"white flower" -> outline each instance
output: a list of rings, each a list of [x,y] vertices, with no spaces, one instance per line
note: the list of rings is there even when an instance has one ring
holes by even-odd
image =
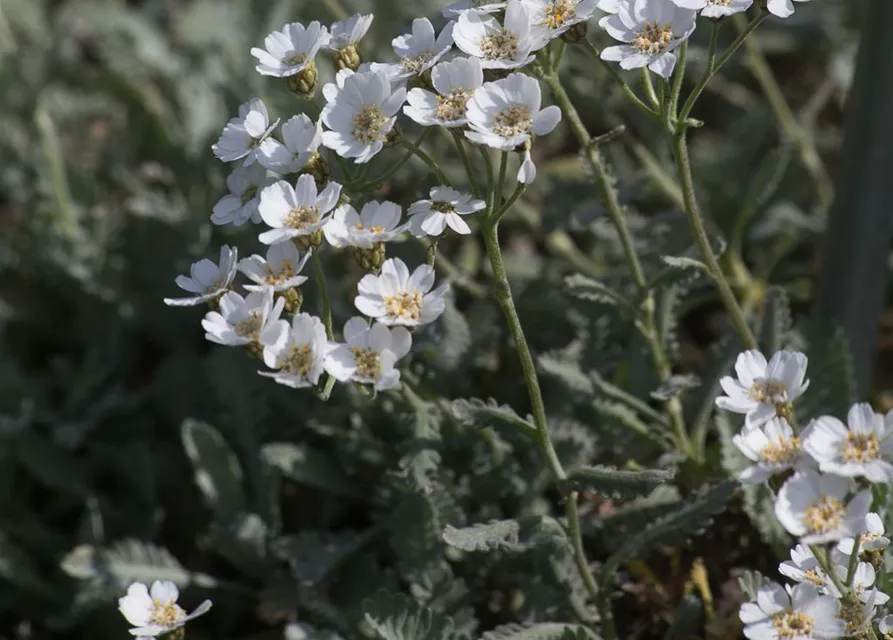
[[[828,576],[821,567],[819,562],[809,547],[804,544],[798,544],[791,552],[791,560],[782,562],[778,569],[781,574],[799,583],[808,583],[814,586],[822,593],[829,593],[837,598],[841,595]]]
[[[881,606],[885,604],[889,601],[889,596],[874,588],[876,580],[876,571],[871,563],[867,562],[858,562],[854,570],[852,587],[862,603],[873,603],[873,606]],[[835,571],[842,584],[846,584],[848,573],[848,565],[839,564],[835,566]],[[835,595],[840,598],[840,593]]]
[[[531,31],[531,23],[528,14],[520,0],[509,0],[503,25],[496,18],[474,11],[467,11],[461,14],[453,34],[456,45],[467,54],[481,59],[482,68],[514,69],[528,65],[534,58],[533,52],[548,44],[547,40],[535,38]]]
[[[413,88],[407,95],[408,105],[403,108],[404,113],[416,122],[424,126],[438,125],[450,128],[467,125],[466,107],[475,90],[483,85],[483,72],[479,58],[460,58],[438,64],[432,69],[431,78],[436,94],[421,88]]]
[[[446,186],[440,186],[430,189],[430,199],[421,200],[412,204],[409,209],[412,233],[417,237],[432,236],[439,236],[447,226],[457,233],[465,235],[472,231],[462,217],[484,209],[487,204],[482,200],[476,199],[470,194],[465,194]]]
[[[284,320],[280,322],[280,334],[274,343],[266,345],[263,354],[265,364],[276,372],[258,371],[261,375],[273,378],[276,382],[294,388],[301,388],[316,385],[324,369],[325,358],[330,348],[324,325],[319,318],[305,313],[294,315],[290,328]]]
[[[336,53],[350,46],[355,46],[367,33],[374,19],[374,14],[355,14],[345,20],[336,22],[330,26],[330,38],[328,43],[324,44],[324,48],[328,50]]]
[[[807,389],[809,381],[804,381],[808,358],[800,352],[778,351],[767,364],[765,357],[759,351],[749,350],[740,354],[736,360],[735,369],[738,379],[727,376],[720,379],[720,384],[727,395],[718,397],[715,402],[718,407],[735,413],[746,414],[745,423],[746,428],[752,428],[760,425],[777,415],[784,415],[789,411],[791,403]]]
[[[768,0],[767,9],[777,17],[786,18],[794,13],[794,6],[792,0],[773,0]],[[806,2],[810,0],[793,0],[797,2]]]
[[[564,33],[576,24],[584,23],[591,18],[597,6],[596,0],[521,0],[528,11],[533,29],[534,38],[554,39]]]
[[[345,344],[339,344],[330,351],[326,361],[326,371],[340,382],[353,381],[365,384],[373,384],[376,390],[383,390],[395,387],[400,379],[400,373],[394,366],[397,360],[406,355],[411,347],[411,335],[405,327],[395,327],[391,329],[381,323],[376,323],[370,327],[363,317],[354,317],[347,322],[344,327]]]
[[[265,38],[265,49],[251,48],[251,55],[257,58],[259,62],[255,69],[261,74],[276,77],[288,77],[300,73],[313,63],[316,55],[321,47],[328,43],[330,37],[326,28],[317,21],[313,21],[306,27],[300,23],[290,23],[285,25],[281,31],[274,31]]]
[[[169,633],[207,612],[213,604],[207,599],[188,615],[177,603],[179,593],[176,585],[169,581],[155,581],[151,586],[151,591],[142,583],[134,583],[129,586],[127,594],[118,600],[119,610],[130,624],[135,626],[129,633],[142,638],[150,638]]]
[[[860,602],[852,603],[843,602],[838,616],[845,624],[846,636],[854,638],[859,637],[864,637],[871,623],[877,604],[876,599],[878,595],[884,595],[875,589],[872,589],[867,592],[868,597]]]
[[[610,14],[614,14],[618,12],[620,3],[625,0],[599,0],[597,4],[597,8],[603,12]]]
[[[745,11],[753,4],[753,0],[671,0],[678,6],[685,9],[700,11],[702,16],[709,18],[719,18],[725,16],[731,15]]]
[[[512,150],[531,141],[534,135],[544,135],[550,133],[561,120],[561,110],[555,104],[541,110],[541,87],[535,79],[520,73],[513,73],[504,79],[486,83],[474,93],[467,106],[467,117],[470,130],[464,135],[472,141],[505,151]],[[529,184],[535,179],[536,169],[532,161],[528,145],[517,177],[519,182]]]
[[[437,319],[443,312],[445,307],[444,296],[449,288],[449,284],[444,284],[432,291],[435,277],[434,269],[428,265],[421,265],[410,275],[408,268],[402,260],[395,258],[384,261],[380,275],[368,274],[361,279],[358,287],[359,293],[354,302],[357,309],[367,316],[378,319],[382,324],[413,326],[428,324]]]
[[[248,291],[261,291],[269,287],[275,292],[282,292],[299,286],[306,281],[307,277],[299,275],[311,255],[309,251],[302,256],[293,242],[284,242],[270,246],[266,253],[266,258],[256,254],[244,259],[239,262],[239,270],[257,284],[244,286]]]
[[[395,52],[400,58],[401,62],[395,64],[379,65],[389,67],[388,74],[392,81],[396,79],[404,79],[421,75],[436,64],[453,46],[453,31],[455,23],[450,21],[436,38],[433,26],[427,18],[418,18],[413,21],[411,34],[400,35],[392,40],[392,45]]]
[[[448,18],[453,17],[458,17],[465,13],[470,11],[485,14],[492,14],[505,8],[507,3],[505,1],[479,0],[459,0],[446,7],[442,12],[443,16]]]
[[[245,298],[234,292],[228,292],[219,299],[219,311],[210,311],[201,322],[206,332],[205,337],[209,341],[228,346],[240,346],[254,343],[267,344],[273,342],[278,336],[277,324],[286,300],[280,297],[274,304],[273,288],[268,287],[258,291],[253,291]]]
[[[890,539],[885,536],[885,531],[883,523],[880,517],[877,513],[871,512],[866,515],[865,524],[860,537],[860,551],[880,551],[886,549],[890,544]],[[855,542],[855,538],[844,538],[837,544],[836,551],[849,557],[852,554]]]
[[[180,288],[195,295],[189,298],[167,298],[163,301],[170,306],[195,306],[209,301],[219,296],[228,290],[234,279],[237,271],[238,253],[237,248],[223,245],[220,250],[220,256],[218,265],[208,259],[203,259],[191,265],[189,276],[178,276],[175,281]]]
[[[312,160],[322,141],[322,129],[321,122],[315,124],[306,114],[299,114],[291,118],[281,126],[283,143],[272,137],[268,138],[262,142],[257,154],[259,163],[270,170],[280,174],[298,173]]]
[[[789,469],[807,469],[813,464],[811,458],[801,449],[801,438],[796,437],[793,430],[785,418],[771,418],[764,426],[744,430],[733,437],[733,442],[744,455],[755,463],[740,473],[738,477],[742,482],[753,484],[761,483],[776,473]]]
[[[799,584],[787,591],[777,583],[770,583],[760,588],[756,602],[745,603],[740,607],[739,617],[744,626],[743,632],[745,637],[751,640],[831,640],[842,637],[845,633],[845,624],[836,617],[840,609],[840,602],[831,595],[821,595],[814,586],[807,584]]]
[[[846,499],[850,489],[850,481],[845,478],[809,471],[803,471],[797,473],[785,482],[778,494],[775,509],[776,517],[788,532],[800,538],[805,544],[816,544],[835,541],[858,534],[863,528],[871,500],[871,492],[867,490],[860,491],[847,504]]]
[[[880,619],[878,623],[878,631],[886,637],[893,636],[893,615],[887,615]]]
[[[814,457],[822,471],[848,477],[865,476],[870,482],[885,483],[893,481],[893,467],[888,460],[893,452],[893,435],[888,434],[884,417],[874,412],[868,403],[852,405],[848,413],[846,425],[833,416],[822,416],[812,422],[809,436],[803,439],[803,448]]]
[[[265,188],[261,193],[259,209],[261,217],[273,229],[259,234],[259,240],[265,244],[276,244],[293,238],[312,234],[322,228],[330,219],[329,212],[338,204],[342,185],[330,181],[322,192],[318,193],[316,183],[313,177],[305,173],[298,178],[295,189],[287,181],[279,181]]]
[[[213,224],[218,225],[232,224],[236,226],[241,226],[250,220],[256,223],[262,221],[258,212],[259,194],[262,189],[273,182],[276,178],[269,178],[265,168],[259,164],[254,164],[248,167],[237,167],[227,178],[227,186],[230,193],[219,200],[213,209],[211,220]]]
[[[331,130],[323,132],[323,144],[345,158],[354,158],[356,163],[366,163],[383,148],[384,142],[396,122],[396,115],[405,100],[406,92],[402,87],[392,91],[389,76],[382,71],[370,71],[354,73],[343,70],[337,75],[344,83],[329,84],[324,87],[324,96],[328,102],[321,115],[323,122]]]
[[[671,77],[677,59],[673,51],[694,32],[697,12],[678,7],[668,0],[620,0],[617,13],[603,17],[599,23],[613,38],[627,44],[609,47],[602,51],[601,58],[608,61],[619,61],[621,68],[628,70],[647,66],[653,72],[665,78]]]
[[[408,224],[399,225],[402,212],[400,206],[390,201],[380,203],[372,201],[365,204],[359,214],[350,204],[339,206],[335,211],[332,219],[323,229],[326,238],[333,247],[344,247],[371,248],[374,244],[392,240],[407,230]]]
[[[211,147],[217,158],[225,162],[230,162],[242,159],[245,166],[253,164],[257,158],[258,147],[272,132],[279,123],[278,119],[270,126],[268,112],[262,100],[253,97],[249,102],[242,104],[239,108],[239,115],[228,122],[217,142]]]

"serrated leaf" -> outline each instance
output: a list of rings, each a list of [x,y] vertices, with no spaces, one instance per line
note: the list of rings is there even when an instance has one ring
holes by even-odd
[[[453,640],[459,637],[454,631],[454,624],[452,619],[420,605],[401,594],[392,594],[381,590],[375,597],[364,602],[365,621],[370,625],[376,636],[382,640]]]
[[[545,622],[526,626],[515,624],[509,624],[500,626],[491,631],[484,633],[479,640],[598,640],[599,636],[589,629],[581,625],[550,622]]]
[[[538,356],[537,362],[540,369],[547,374],[563,382],[570,390],[587,395],[594,395],[594,384],[588,375],[583,371],[578,363],[554,353],[548,353]]]
[[[629,429],[657,444],[665,450],[672,446],[664,429],[656,429],[643,422],[637,414],[626,405],[615,402],[597,400],[592,403],[592,407],[599,415],[613,420],[619,425]]]
[[[688,374],[682,375],[672,375],[659,387],[650,394],[655,399],[666,401],[678,397],[688,391],[697,388],[701,385],[701,381],[696,375]]]
[[[618,292],[605,283],[580,274],[574,274],[565,278],[565,283],[568,293],[578,298],[598,303],[614,305],[620,307],[627,312],[633,312],[632,307],[622,294]]]
[[[196,482],[208,507],[213,510],[220,521],[226,522],[231,521],[246,508],[246,500],[244,491],[242,470],[237,459],[220,433],[209,425],[192,420],[185,420],[181,428],[181,435],[185,453],[192,463]]]
[[[180,586],[189,585],[192,575],[165,548],[133,539],[127,539],[107,548],[100,548],[90,545],[80,545],[67,554],[60,564],[63,571],[70,576],[78,579],[95,581],[111,589],[125,590],[131,582],[141,582],[148,584],[156,580],[169,580]]]
[[[759,337],[759,344],[763,353],[772,354],[782,349],[786,335],[790,331],[792,322],[790,304],[786,292],[781,287],[771,287],[767,290]]]
[[[683,256],[662,256],[661,259],[666,265],[675,269],[690,270],[696,270],[704,272],[708,272],[708,268],[706,264],[699,260]]]
[[[501,549],[516,552],[530,549],[538,545],[559,546],[566,541],[564,530],[554,518],[536,515],[523,517],[516,520],[504,520],[478,524],[462,528],[447,526],[442,535],[443,540],[451,546],[467,552],[486,551]]]
[[[738,578],[738,584],[747,599],[751,601],[755,601],[760,588],[765,585],[768,581],[759,571],[753,570],[744,570]]]
[[[652,469],[644,471],[628,471],[605,466],[577,468],[569,472],[567,482],[576,490],[583,490],[618,499],[631,499],[649,494],[658,486],[666,483],[672,480],[676,471],[672,469]]]
[[[305,446],[289,443],[272,443],[263,446],[261,450],[261,458],[270,465],[278,470],[286,477],[299,483],[337,495],[353,498],[362,498],[362,495],[350,479],[328,455]]]
[[[487,426],[494,421],[516,427],[528,432],[537,431],[531,420],[522,418],[508,405],[500,405],[494,399],[483,400],[475,398],[453,400],[451,407],[451,413],[458,421],[464,424],[472,424],[478,426]]]

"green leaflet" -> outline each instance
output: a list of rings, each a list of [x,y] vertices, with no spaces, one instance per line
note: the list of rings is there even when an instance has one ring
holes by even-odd
[[[451,408],[453,416],[459,421],[465,424],[474,424],[480,426],[486,426],[494,421],[520,428],[528,432],[534,432],[535,428],[530,417],[526,419],[522,418],[510,407],[506,405],[499,405],[494,399],[483,400],[476,398],[453,400]]]
[[[672,469],[654,469],[643,471],[628,471],[600,465],[593,467],[583,467],[575,469],[569,472],[567,480],[570,486],[576,490],[585,490],[617,499],[629,499],[647,495],[658,486],[672,480],[676,471]]]
[[[453,547],[468,552],[502,549],[510,551],[523,551],[547,540],[563,540],[564,535],[560,525],[553,518],[546,516],[528,516],[517,520],[503,520],[477,524],[469,527],[459,528],[447,525],[442,535],[444,542]]]
[[[261,457],[286,477],[296,482],[337,495],[352,498],[361,498],[362,494],[351,480],[328,455],[303,445],[288,443],[273,443],[262,446]]]
[[[600,637],[589,629],[580,625],[560,623],[545,622],[526,626],[515,624],[504,625],[482,635],[480,640],[596,640]]]
[[[365,620],[372,628],[376,637],[382,640],[459,640],[460,636],[454,632],[454,623],[450,617],[437,613],[412,601],[404,595],[382,591],[364,603]]]
[[[626,313],[634,314],[634,309],[622,294],[601,281],[590,278],[581,274],[572,274],[565,279],[565,284],[569,293],[574,296],[589,301],[618,306]]]
[[[185,452],[193,465],[195,481],[208,507],[213,510],[220,521],[231,521],[246,509],[246,499],[244,491],[242,470],[237,459],[219,432],[209,425],[192,420],[186,420],[181,427],[181,435]]]
[[[80,545],[67,554],[61,563],[62,570],[71,577],[83,580],[95,581],[113,590],[124,591],[131,582],[142,582],[148,584],[155,580],[169,580],[180,586],[189,585],[193,576],[165,548],[128,538],[110,547],[100,548],[90,545]]]

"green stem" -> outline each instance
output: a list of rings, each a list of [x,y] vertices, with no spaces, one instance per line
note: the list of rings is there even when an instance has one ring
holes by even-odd
[[[399,161],[393,164],[383,173],[374,179],[357,186],[357,190],[361,192],[370,190],[376,188],[392,177],[416,152],[408,148],[406,152]],[[426,127],[413,144],[417,147],[422,144],[431,131],[431,127]]]
[[[854,539],[853,549],[852,550],[848,565],[846,579],[848,587],[852,587],[854,582],[856,568],[858,564],[859,552],[860,550],[861,536],[857,535]]]
[[[742,339],[745,349],[757,349],[757,343],[740,306],[724,274],[712,247],[697,203],[685,130],[673,135],[673,147],[678,177],[683,193],[686,211],[695,241],[707,266],[709,274],[715,285],[732,322]]]
[[[322,317],[326,330],[327,336],[329,340],[334,340],[330,300],[328,291],[327,282],[319,255],[318,250],[314,250],[312,256],[313,269],[315,277],[320,293],[322,308]]]
[[[647,67],[641,68],[641,78],[643,89],[656,114],[660,115],[661,102],[656,94],[651,77],[650,72]]]
[[[494,217],[494,221],[499,221],[510,209],[514,204],[523,194],[527,190],[527,185],[519,182],[514,191],[507,201],[503,204]]]
[[[688,46],[688,40],[685,40],[679,49],[678,57],[674,72],[673,82],[670,99],[670,111],[675,114],[678,108],[678,104],[686,69]],[[717,31],[715,22],[711,25],[713,30],[711,34]],[[712,35],[710,44],[714,44]]]
[[[636,107],[652,116],[657,116],[655,111],[639,98],[611,63],[602,59],[598,49],[589,39],[583,39],[583,43],[587,50],[607,71],[617,85],[622,89],[625,94]]]
[[[465,144],[462,135],[452,130],[452,136],[461,159],[467,175],[473,193],[476,198],[481,198],[481,193],[478,184],[473,165],[465,148]]]
[[[819,563],[822,569],[841,594],[845,596],[848,592],[847,587],[842,583],[834,570],[830,560],[830,554],[827,549],[822,548],[817,545],[809,545],[809,547]]]
[[[452,187],[452,183],[441,169],[435,160],[434,160],[418,145],[404,138],[401,138],[399,144],[409,150],[423,161],[436,176],[442,185],[448,186]]]
[[[501,207],[504,188],[504,183],[507,170],[508,153],[504,151],[501,154],[497,181],[492,189],[493,194],[491,204],[490,211],[493,212],[499,211]]]

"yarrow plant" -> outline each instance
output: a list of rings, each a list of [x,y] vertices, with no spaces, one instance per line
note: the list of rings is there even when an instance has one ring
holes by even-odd
[[[203,259],[176,282],[193,296],[165,301],[172,306],[209,305],[202,323],[209,342],[242,349],[258,361],[258,373],[273,382],[328,402],[334,394],[351,393],[375,402],[380,394],[409,408],[418,420],[418,439],[428,438],[427,409],[434,404],[415,389],[425,377],[425,345],[434,350],[462,271],[450,263],[437,242],[481,242],[493,278],[493,299],[503,314],[528,394],[530,417],[482,404],[481,412],[519,428],[534,440],[566,512],[557,525],[579,579],[573,608],[581,624],[598,629],[604,640],[617,640],[610,595],[618,568],[633,556],[625,545],[594,575],[582,541],[581,498],[583,490],[628,497],[673,475],[671,470],[566,469],[554,445],[536,363],[521,323],[503,256],[499,225],[538,180],[535,159],[545,154],[541,140],[565,124],[576,138],[587,174],[597,187],[631,273],[637,297],[629,302],[605,283],[586,279],[588,299],[622,306],[654,365],[660,385],[647,404],[596,375],[575,377],[580,387],[597,387],[623,406],[611,416],[668,449],[668,460],[686,459],[704,466],[707,415],[689,430],[667,338],[652,282],[666,276],[647,274],[613,178],[600,148],[619,132],[592,137],[564,86],[560,71],[568,51],[601,65],[634,107],[645,114],[671,144],[677,180],[667,179],[683,204],[700,258],[664,258],[670,267],[708,274],[745,349],[706,403],[743,417],[740,432],[730,440],[748,462],[736,477],[745,485],[771,489],[776,520],[798,542],[778,570],[797,585],[762,584],[739,612],[744,635],[755,640],[801,640],[887,633],[891,620],[875,615],[888,598],[881,591],[886,536],[872,505],[871,484],[893,481],[893,423],[866,404],[854,405],[845,423],[832,416],[816,416],[804,426],[801,399],[809,390],[806,354],[783,350],[766,359],[719,260],[699,210],[687,143],[689,129],[704,125],[690,115],[705,87],[767,16],[788,17],[793,11],[791,0],[463,0],[442,8],[441,16],[416,17],[410,31],[391,40],[397,61],[364,61],[360,46],[374,16],[356,15],[330,25],[289,23],[251,50],[260,74],[292,91],[297,109],[274,120],[260,98],[250,98],[224,128],[212,151],[222,162],[238,162],[210,219],[216,224],[251,229],[266,251],[238,261],[235,248],[223,247],[218,265]],[[208,607],[186,616],[169,587],[134,585],[121,602],[122,614],[145,636],[172,633]],[[684,95],[689,42],[699,26],[712,32],[702,75]],[[426,178],[401,192],[390,180],[410,161],[425,169]],[[464,551],[511,546],[505,540],[460,539],[449,529],[443,539]],[[351,291],[333,306],[327,273],[350,274]],[[741,20],[738,36],[720,53],[718,32],[728,20]],[[304,299],[306,262],[310,261],[318,305]],[[629,70],[639,70],[640,92],[626,81]],[[639,414],[666,429],[654,435]],[[425,245],[425,259],[411,257],[415,245]],[[579,250],[570,262],[586,265],[589,259]],[[332,317],[353,306],[343,325]],[[438,134],[451,148],[431,142]],[[236,283],[237,271],[249,281]]]

